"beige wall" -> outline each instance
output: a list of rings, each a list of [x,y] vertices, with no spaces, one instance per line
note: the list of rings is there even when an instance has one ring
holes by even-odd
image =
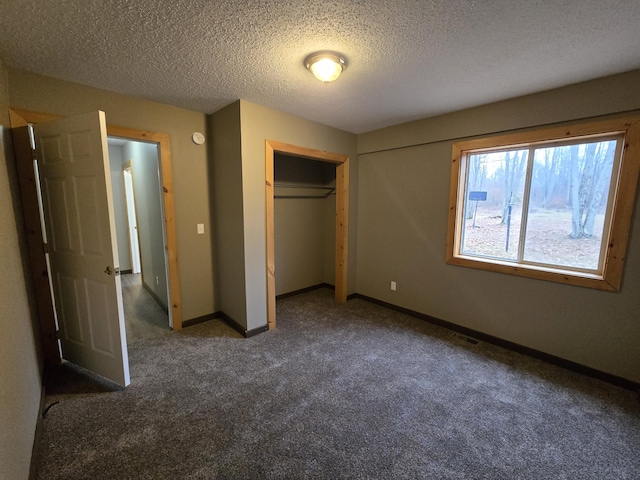
[[[513,99],[390,127],[365,133],[358,136],[358,153],[360,154],[442,141],[531,127],[640,109],[640,97],[637,92],[640,81],[640,69],[625,73]]]
[[[640,289],[640,206],[637,199],[621,293],[612,293],[472,269],[445,264],[445,251],[452,140],[478,135],[558,122],[598,115],[640,109],[640,70],[626,74],[407,124],[359,136],[359,191],[357,292],[404,307],[640,383],[640,318],[638,296]],[[392,292],[389,285],[391,280],[397,281],[397,292]]]
[[[324,241],[325,199],[312,199],[276,198],[274,202],[274,220],[276,283],[276,295],[282,294],[317,285],[324,282]],[[329,283],[334,284],[333,280]]]
[[[2,251],[0,262],[0,303],[2,307],[2,334],[0,338],[0,448],[0,477],[19,480],[28,478],[36,423],[39,409],[41,390],[41,361],[39,357],[39,336],[35,314],[32,302],[33,298],[25,246],[24,226],[19,203],[19,195],[8,120],[8,81],[6,68],[0,59],[0,221],[0,247]]]
[[[172,157],[175,200],[177,239],[177,249],[181,287],[182,312],[184,320],[210,314],[217,310],[214,300],[214,280],[212,249],[209,173],[206,145],[197,146],[190,139],[193,131],[205,132],[206,115],[199,113],[50,78],[9,68],[9,87],[11,95],[11,105],[16,108],[67,116],[98,110],[106,111],[107,124],[168,133],[170,137]],[[197,235],[196,223],[205,223],[205,235]]]
[[[330,285],[335,285],[336,210],[336,195],[331,195],[323,199],[301,200],[300,204],[293,203],[289,204],[287,200],[276,199],[274,207],[275,215],[276,294],[285,293],[324,283]],[[281,261],[284,256],[286,265],[282,265]]]
[[[209,122],[209,144],[211,171],[210,185],[213,191],[212,222],[214,226],[215,268],[217,291],[217,302],[219,309],[241,326],[246,326],[246,304],[242,181],[241,133],[240,128],[240,102],[237,101],[212,115]]]
[[[357,192],[358,162],[356,156],[356,135],[312,122],[249,102],[240,100],[240,115],[242,138],[242,170],[244,227],[245,242],[244,247],[247,308],[247,329],[251,330],[266,325],[266,273],[265,172],[265,140],[272,140],[309,148],[349,155],[351,180],[350,189],[350,217],[353,221],[349,225],[349,266],[348,293],[355,292],[356,254],[356,235],[355,220],[357,213]]]

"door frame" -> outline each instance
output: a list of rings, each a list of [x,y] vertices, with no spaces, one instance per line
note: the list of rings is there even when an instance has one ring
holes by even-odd
[[[60,362],[55,325],[55,315],[50,295],[49,281],[42,274],[47,269],[42,251],[42,232],[38,208],[32,208],[33,204],[37,207],[37,199],[33,172],[31,147],[14,140],[14,145],[21,192],[25,225],[28,234],[31,268],[35,284],[35,292],[42,334],[44,356],[46,361],[56,364]],[[170,140],[169,134],[160,132],[141,130],[107,124],[107,135],[159,145],[159,156],[162,178],[163,196],[169,276],[169,282],[173,330],[180,330],[182,326],[182,314],[177,254],[177,239],[175,221],[174,197]],[[60,119],[61,115],[29,111],[10,107],[9,111],[11,128],[26,127],[30,124],[35,124]]]
[[[308,148],[271,140],[266,140],[265,149],[266,203],[266,242],[267,264],[267,318],[269,331],[276,328],[276,296],[275,273],[275,238],[274,215],[274,162],[276,153],[336,164],[336,229],[335,270],[335,301],[339,303],[347,302],[348,254],[349,170],[349,155],[340,154]]]

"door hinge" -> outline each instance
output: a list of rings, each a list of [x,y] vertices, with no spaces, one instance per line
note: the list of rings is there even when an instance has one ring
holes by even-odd
[[[115,268],[114,271],[114,275],[116,276],[120,276],[120,268]]]
[[[46,254],[50,253],[49,252],[48,245],[47,243],[43,243],[43,252]]]

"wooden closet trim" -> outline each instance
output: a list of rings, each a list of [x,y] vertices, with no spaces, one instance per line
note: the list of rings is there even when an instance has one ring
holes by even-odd
[[[275,253],[274,220],[274,159],[275,153],[279,153],[336,164],[336,235],[335,280],[335,302],[344,303],[347,299],[348,255],[348,221],[349,199],[349,156],[340,154],[293,145],[266,139],[265,152],[266,196],[266,238],[267,260],[267,314],[268,326],[270,330],[276,328]]]

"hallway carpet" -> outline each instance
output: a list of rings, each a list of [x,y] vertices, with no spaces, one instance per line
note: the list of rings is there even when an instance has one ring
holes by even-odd
[[[158,304],[147,290],[142,286],[142,274],[123,274],[121,277],[126,335],[128,344],[144,338],[163,334],[170,331],[168,316],[165,310]]]
[[[483,342],[474,345],[458,339],[447,330],[357,299],[338,306],[329,290],[318,290],[277,302],[278,328],[246,340],[219,321],[211,321],[176,332],[139,340],[130,347],[132,385],[125,389],[114,388],[66,363],[48,388],[47,410],[39,471],[40,479],[294,479],[301,478],[334,479],[635,479],[640,469],[640,407],[637,394]]]

